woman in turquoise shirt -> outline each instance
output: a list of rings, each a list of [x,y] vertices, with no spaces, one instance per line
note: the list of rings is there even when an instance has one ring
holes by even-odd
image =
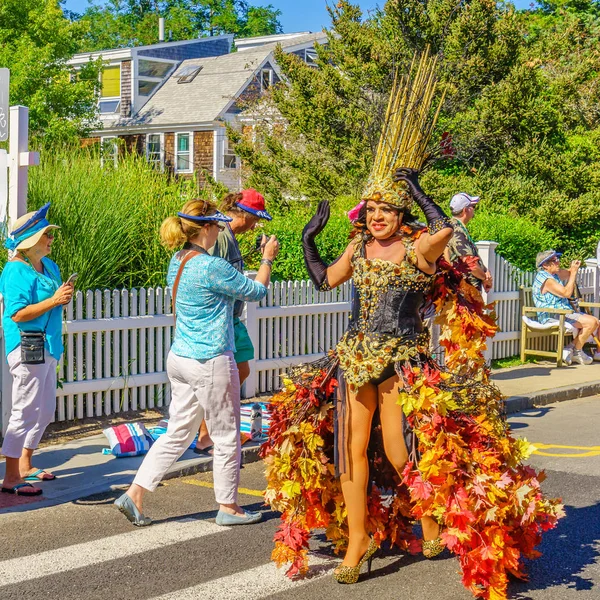
[[[208,253],[224,224],[232,219],[217,211],[213,204],[200,200],[191,200],[177,216],[166,219],[161,226],[161,242],[170,249],[183,248],[171,258],[166,281],[172,287],[176,317],[175,335],[167,361],[167,371],[172,391],[167,432],[156,441],[145,458],[130,489],[116,501],[116,505],[135,526],[151,525],[151,520],[142,514],[142,502],[146,491],[154,491],[170,467],[190,445],[203,418],[213,443],[213,472],[215,497],[219,507],[216,522],[221,525],[238,525],[259,522],[261,514],[243,510],[237,503],[241,451],[240,436],[240,389],[238,369],[234,359],[235,350],[233,312],[235,299],[255,303],[266,295],[270,278],[272,262],[280,247],[274,236],[265,241],[261,266],[254,281],[244,276],[225,260]]]
[[[55,479],[54,475],[32,466],[32,455],[54,414],[56,403],[56,367],[63,351],[62,332],[62,306],[69,303],[73,294],[73,284],[62,284],[59,267],[49,257],[53,238],[53,230],[59,228],[46,220],[49,203],[37,212],[30,212],[17,220],[11,233],[5,243],[10,259],[6,264],[0,278],[0,291],[4,301],[3,326],[7,359],[13,380],[11,413],[2,449],[6,459],[6,470],[1,492],[28,496],[39,495],[43,491],[28,482]],[[41,332],[45,333],[43,362],[35,365],[22,361],[21,332]]]

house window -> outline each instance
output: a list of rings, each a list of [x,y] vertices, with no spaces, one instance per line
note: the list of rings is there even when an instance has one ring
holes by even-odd
[[[160,62],[140,59],[138,65],[138,75],[142,77],[164,78],[172,68],[174,63],[168,62]]]
[[[121,92],[121,69],[120,65],[106,66],[101,75],[101,94],[102,98],[120,98]]]
[[[304,50],[304,58],[306,63],[311,66],[317,66],[317,60],[318,58],[316,50],[313,48],[308,48]]]
[[[162,170],[163,166],[162,138],[162,134],[147,134],[146,139],[146,156],[149,163],[156,168]]]
[[[101,138],[101,162],[102,166],[111,165],[115,167],[117,166],[118,159],[118,155],[117,136],[107,136]]]
[[[267,89],[272,86],[273,80],[273,69],[261,69],[261,91],[265,91]]]
[[[101,100],[98,105],[100,114],[110,114],[117,113],[120,108],[120,102],[119,98],[114,100]]]
[[[229,139],[225,139],[224,156],[224,168],[229,169],[236,169],[238,166],[238,158],[231,147],[230,148],[230,143]]]
[[[157,81],[144,80],[140,79],[138,82],[138,95],[143,96],[150,96],[161,82]]]
[[[192,133],[176,133],[175,150],[175,168],[176,172],[184,172],[191,173],[193,169],[192,152]]]

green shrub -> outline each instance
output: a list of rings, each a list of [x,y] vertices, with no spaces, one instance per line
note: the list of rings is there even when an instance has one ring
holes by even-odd
[[[123,157],[117,168],[101,166],[98,155],[88,151],[66,151],[42,155],[41,165],[30,171],[29,210],[36,209],[51,200],[50,221],[61,226],[53,247],[52,257],[60,267],[64,278],[75,272],[79,273],[77,289],[146,287],[165,285],[165,275],[170,253],[160,245],[158,231],[163,219],[179,210],[186,200],[198,195],[195,181],[170,178],[150,167],[145,159],[130,155]]]
[[[280,252],[273,266],[273,280],[296,280],[309,279],[304,262],[301,241],[302,230],[314,212],[315,207],[302,203],[295,203],[287,209],[281,209],[273,214],[273,220],[255,231],[241,236],[240,245],[243,255],[247,256],[252,252],[257,235],[261,232],[271,235],[276,235],[280,243]],[[340,256],[349,242],[349,234],[351,230],[351,225],[345,213],[348,204],[353,205],[345,199],[339,199],[334,203],[329,221],[325,229],[317,238],[317,245],[324,260],[329,263]],[[250,269],[257,269],[259,265],[260,255],[255,251],[246,260],[246,266]]]
[[[554,235],[526,218],[514,217],[508,215],[478,212],[475,217],[468,225],[471,234],[475,240],[489,240],[499,242],[496,252],[505,258],[509,262],[523,270],[531,270],[535,268],[535,257],[538,252],[556,247],[556,239]]]

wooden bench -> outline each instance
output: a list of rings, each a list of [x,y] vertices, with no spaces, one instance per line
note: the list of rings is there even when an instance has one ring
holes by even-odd
[[[565,316],[576,311],[573,310],[550,308],[540,308],[533,306],[532,288],[521,286],[520,291],[522,328],[521,329],[521,351],[520,356],[521,362],[525,362],[526,355],[534,355],[555,358],[558,367],[563,366],[563,353],[565,336],[573,336],[577,329],[565,320]],[[548,336],[557,336],[557,349],[552,351],[532,349],[527,347],[528,340],[544,338]],[[542,313],[540,312],[550,312],[557,316],[558,324],[554,318],[550,323],[542,324],[527,315]],[[600,307],[600,303],[579,301],[579,309],[596,307]]]

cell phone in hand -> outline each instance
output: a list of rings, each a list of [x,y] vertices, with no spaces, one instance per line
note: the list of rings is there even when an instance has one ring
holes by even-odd
[[[75,284],[74,283],[78,277],[78,275],[77,273],[73,273],[68,279],[65,283],[68,285],[73,284]]]

